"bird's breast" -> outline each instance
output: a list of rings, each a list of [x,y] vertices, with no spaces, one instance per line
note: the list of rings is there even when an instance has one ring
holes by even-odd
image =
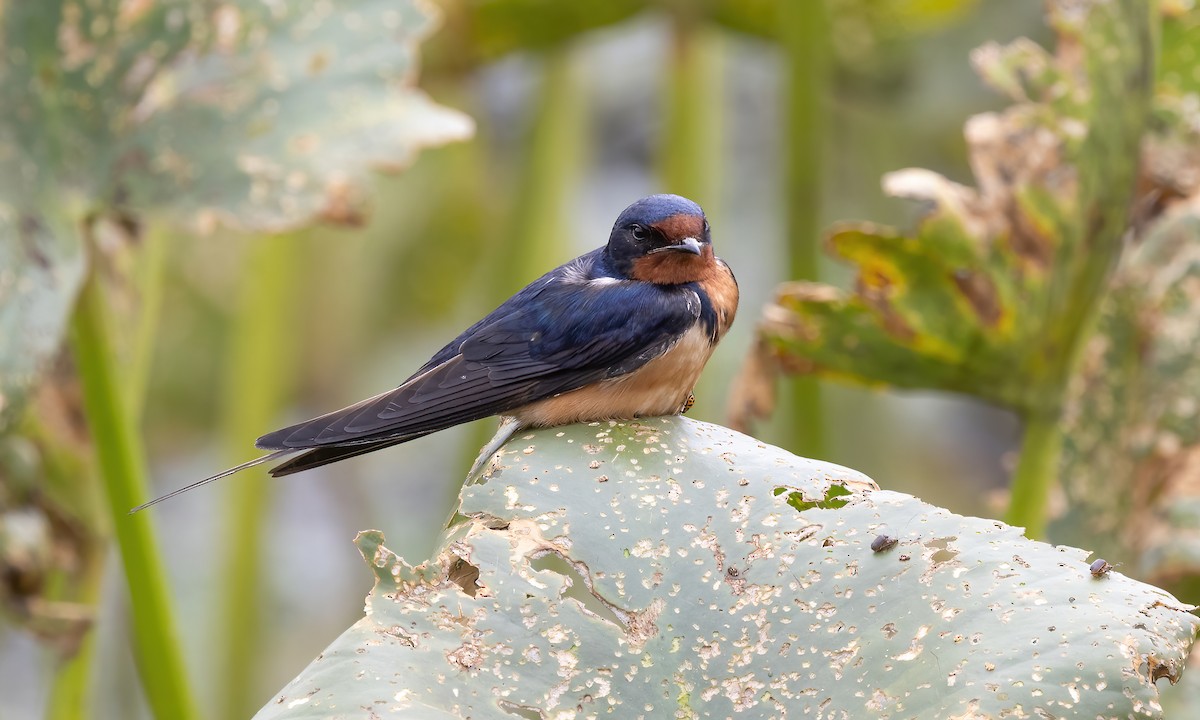
[[[610,419],[626,419],[677,414],[681,412],[715,346],[701,325],[697,323],[683,335],[670,349],[632,372],[550,398],[532,403],[511,413],[525,426],[543,427]]]
[[[713,343],[718,342],[729,329],[735,318],[739,300],[739,289],[734,275],[728,265],[720,259],[715,259],[706,272],[696,283],[707,297],[714,314],[715,326],[713,330]]]

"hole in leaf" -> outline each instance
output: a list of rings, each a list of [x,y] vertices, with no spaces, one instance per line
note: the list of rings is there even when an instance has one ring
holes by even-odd
[[[460,587],[468,596],[475,597],[480,586],[478,580],[480,573],[478,568],[461,558],[457,558],[452,564],[448,572],[448,579]]]
[[[935,550],[931,557],[931,561],[936,564],[950,562],[960,553],[951,547],[951,543],[957,539],[956,535],[955,536],[943,537],[935,538],[927,542],[926,546]]]
[[[832,484],[826,491],[822,500],[805,500],[804,495],[798,491],[791,491],[788,496],[788,504],[800,512],[816,508],[823,509],[838,509],[844,507],[848,501],[848,496],[853,495],[852,491],[839,484]],[[790,492],[787,487],[778,487],[773,491],[776,496]]]
[[[500,699],[496,702],[502,710],[511,715],[529,720],[542,720],[544,717],[540,710],[527,706],[520,705],[504,699]]]
[[[487,528],[491,530],[504,530],[508,528],[511,522],[508,519],[499,517],[486,513],[472,513],[469,515],[464,515],[456,512],[447,526],[449,528],[474,520],[480,522]]]
[[[532,559],[530,565],[536,570],[554,572],[567,578],[567,583],[561,597],[574,599],[587,611],[624,629],[626,626],[624,620],[610,604],[596,595],[579,569],[559,554],[552,552],[548,552]]]

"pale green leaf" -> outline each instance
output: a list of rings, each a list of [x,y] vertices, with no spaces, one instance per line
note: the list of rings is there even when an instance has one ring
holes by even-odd
[[[462,493],[458,521],[444,533],[434,559],[413,568],[384,547],[379,532],[360,534],[359,547],[377,575],[365,615],[259,712],[258,719],[356,717],[367,709],[379,718],[777,717],[996,717],[1013,716],[1160,717],[1155,679],[1178,676],[1200,621],[1169,594],[1112,572],[1096,578],[1085,551],[1033,542],[1000,522],[962,517],[902,494],[878,490],[871,480],[849,469],[797,457],[720,427],[680,418],[660,418],[631,423],[596,423],[535,431],[514,437]],[[875,541],[881,534],[897,539],[894,548]]]
[[[193,3],[181,1],[51,0],[0,6],[0,201],[0,327],[7,342],[0,352],[0,407],[16,408],[20,394],[56,347],[81,277],[83,237],[98,218],[112,218],[134,238],[145,215],[193,229],[209,229],[219,222],[252,230],[275,231],[319,221],[358,223],[364,211],[366,175],[373,169],[395,169],[409,162],[420,148],[469,137],[473,126],[466,116],[434,104],[414,86],[418,44],[433,30],[434,8],[421,0],[340,0],[322,3]]]

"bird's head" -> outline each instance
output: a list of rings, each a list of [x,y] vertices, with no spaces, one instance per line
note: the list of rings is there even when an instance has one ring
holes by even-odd
[[[715,262],[708,223],[700,206],[678,195],[660,194],[642,198],[625,209],[618,218],[611,233],[606,250],[615,270],[623,276],[636,280],[661,284],[679,284],[698,281],[705,277]]]

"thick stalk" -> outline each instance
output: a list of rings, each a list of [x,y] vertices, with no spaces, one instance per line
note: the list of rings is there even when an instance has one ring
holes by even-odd
[[[46,479],[59,496],[69,496],[71,506],[80,512],[88,535],[79,567],[67,576],[54,579],[54,599],[95,610],[99,604],[106,560],[107,532],[100,492],[93,478],[81,486],[78,478],[88,469],[80,466],[71,448],[58,445],[61,438],[47,437],[41,428],[30,427],[29,434],[41,436],[39,442],[51,455],[47,458]],[[122,378],[128,405],[130,425],[136,427],[140,425],[153,355],[164,281],[164,268],[167,248],[165,224],[149,223],[148,231],[144,234],[138,281],[140,299],[137,332],[128,371]],[[91,715],[88,695],[93,674],[94,628],[88,628],[74,653],[62,659],[55,669],[46,714],[47,720],[83,720]]]
[[[93,658],[95,633],[89,630],[74,655],[61,663],[57,669],[52,685],[45,717],[49,720],[84,720],[89,717],[87,694],[92,674],[90,668]]]
[[[813,281],[819,280],[819,240],[822,197],[822,156],[825,138],[830,46],[829,39],[830,29],[825,0],[778,3],[780,36],[785,55],[785,118],[783,123],[785,236],[790,279]],[[825,420],[821,389],[816,379],[803,377],[792,380],[787,427],[788,446],[799,454],[811,457],[822,457],[825,453]]]
[[[578,172],[585,142],[585,131],[583,102],[575,82],[570,47],[547,51],[543,61],[543,78],[530,128],[527,161],[521,176],[505,243],[497,257],[501,271],[495,275],[497,285],[492,290],[493,300],[498,303],[555,265],[568,259],[572,232],[564,211]]]
[[[663,190],[690,198],[705,207],[707,213],[712,214],[716,190],[714,181],[719,157],[720,83],[712,45],[698,19],[683,6],[672,15],[671,49],[661,140],[660,173]]]
[[[142,239],[142,248],[138,286],[140,298],[138,320],[127,381],[128,395],[132,419],[139,424],[144,412],[145,399],[152,369],[165,280],[165,268],[169,246],[168,239],[168,225],[164,222],[150,220]]]
[[[239,298],[233,320],[230,355],[224,382],[223,422],[228,461],[235,465],[256,455],[253,439],[272,429],[294,372],[293,360],[297,355],[289,340],[294,334],[294,324],[286,320],[292,297],[297,238],[283,235],[251,239],[242,265]],[[225,549],[222,630],[225,641],[218,672],[225,695],[225,716],[231,720],[250,717],[263,699],[256,694],[263,651],[264,602],[262,578],[265,574],[262,537],[272,487],[262,466],[246,470],[227,481]]]
[[[1026,418],[1019,461],[1012,479],[1010,503],[1006,519],[1010,525],[1025,527],[1027,538],[1044,538],[1050,492],[1056,479],[1063,438],[1058,416],[1050,413],[1036,413]]]
[[[197,716],[180,648],[163,564],[151,525],[152,513],[128,514],[129,509],[145,501],[147,484],[141,436],[131,421],[128,398],[123,393],[111,345],[111,335],[106,323],[105,298],[93,271],[84,284],[71,325],[71,344],[83,392],[84,408],[129,589],[134,649],[142,686],[155,716],[161,720],[189,720]]]

